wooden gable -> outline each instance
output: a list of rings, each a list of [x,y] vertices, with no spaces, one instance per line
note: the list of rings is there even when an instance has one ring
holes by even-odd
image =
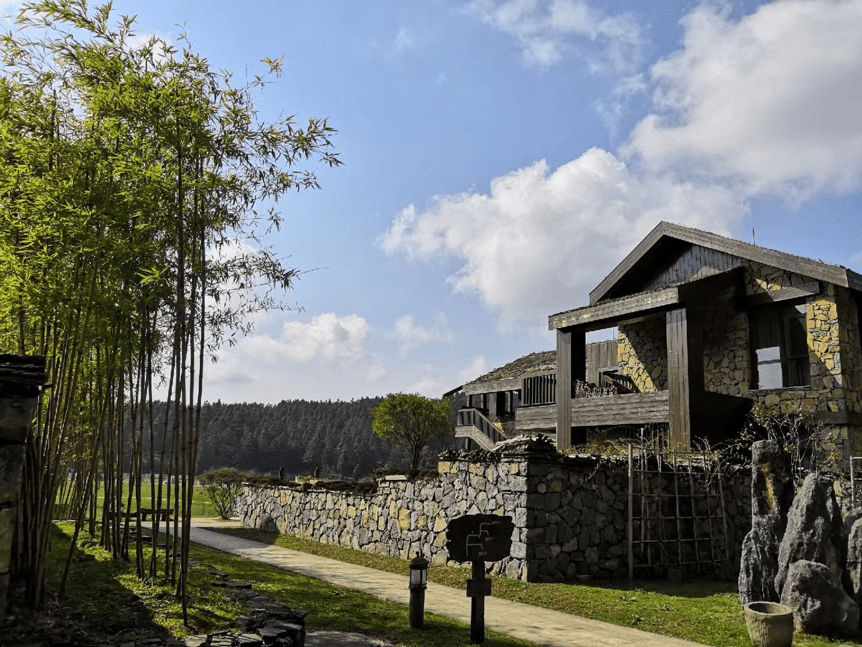
[[[846,268],[758,246],[710,233],[662,221],[643,240],[590,294],[590,304],[595,305],[604,301],[671,287],[725,272],[740,266],[749,260],[857,290],[862,290],[862,276]]]

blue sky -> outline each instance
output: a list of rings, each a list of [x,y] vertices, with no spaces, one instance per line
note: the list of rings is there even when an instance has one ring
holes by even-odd
[[[138,31],[174,40],[185,29],[196,51],[240,78],[263,70],[260,59],[284,56],[284,75],[258,97],[262,116],[328,117],[344,167],[318,169],[321,191],[291,194],[279,204],[286,223],[268,242],[305,273],[285,299],[303,309],[258,316],[256,332],[229,349],[207,370],[207,400],[277,402],[283,399],[344,399],[402,391],[436,395],[528,352],[554,348],[546,316],[587,303],[588,293],[662,219],[861,270],[862,259],[862,0],[778,0],[771,2],[609,2],[569,0],[376,1],[333,0],[262,2],[115,0],[116,13],[137,14]],[[0,8],[11,11],[21,2],[0,1]]]

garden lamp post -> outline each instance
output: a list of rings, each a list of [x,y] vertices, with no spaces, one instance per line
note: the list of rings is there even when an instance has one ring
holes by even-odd
[[[425,593],[427,586],[427,571],[429,562],[420,554],[410,561],[410,574],[409,587],[410,591],[409,612],[410,627],[413,629],[424,629],[424,615]]]

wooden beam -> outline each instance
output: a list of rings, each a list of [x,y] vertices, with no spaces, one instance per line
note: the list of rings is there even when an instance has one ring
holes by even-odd
[[[702,343],[697,343],[695,337],[699,337],[699,330],[694,330],[689,321],[686,309],[680,308],[666,312],[669,407],[669,440],[672,448],[684,450],[691,448],[691,409],[692,391],[703,391],[702,376]],[[697,374],[699,366],[700,384],[692,384],[692,373]]]
[[[549,317],[549,330],[576,326],[584,331],[597,330],[608,327],[627,320],[627,317],[647,311],[670,307],[679,303],[679,291],[677,287],[666,288],[666,289],[643,293],[596,305],[579,308],[553,315]]]
[[[476,395],[484,393],[498,392],[503,391],[517,390],[521,388],[521,377],[504,378],[503,379],[469,383],[463,386],[463,391],[465,395]]]
[[[571,404],[573,393],[572,386],[575,379],[584,380],[586,371],[586,348],[585,331],[578,329],[557,330],[556,396],[557,430],[557,449],[562,450],[570,448],[572,444],[572,417]]]
[[[862,425],[862,413],[846,411],[840,412],[818,412],[814,413],[813,417],[816,421],[821,422],[826,425]]]
[[[746,302],[748,306],[758,306],[790,300],[809,297],[820,293],[821,289],[819,282],[815,281],[810,283],[757,294],[747,297]]]
[[[666,424],[669,420],[669,393],[665,391],[584,398],[576,398],[571,401],[572,427],[591,427],[621,425],[637,425],[653,422]],[[543,430],[554,429],[556,422],[556,405],[519,407],[516,412],[516,427],[520,430]]]
[[[557,353],[556,406],[557,421],[556,428],[556,446],[559,451],[571,447],[571,409],[569,405],[572,397],[572,339],[573,335],[571,330],[557,330]]]
[[[669,418],[669,395],[667,391],[652,392],[573,399],[572,413],[573,427],[591,427],[621,425],[640,425],[653,422],[658,423],[667,423]]]

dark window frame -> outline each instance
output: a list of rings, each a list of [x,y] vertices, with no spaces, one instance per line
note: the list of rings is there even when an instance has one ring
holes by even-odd
[[[794,300],[752,309],[749,314],[753,390],[770,390],[811,387],[810,357],[808,348],[807,305],[806,300]],[[769,371],[772,382],[766,375],[767,371],[760,367],[780,367],[780,385],[777,381],[778,374]]]

